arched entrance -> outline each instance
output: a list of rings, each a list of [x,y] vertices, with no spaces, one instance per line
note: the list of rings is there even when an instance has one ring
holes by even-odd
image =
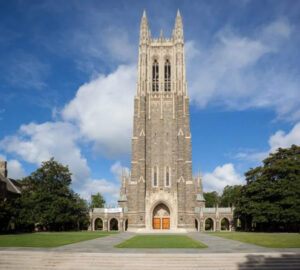
[[[153,229],[170,229],[170,213],[169,209],[165,204],[161,203],[156,206],[153,211]]]
[[[97,218],[95,219],[94,228],[96,230],[103,230],[103,222],[101,218]]]
[[[199,231],[199,223],[197,219],[195,219],[195,227],[196,231]]]
[[[112,218],[109,223],[110,227],[109,225],[109,230],[112,231],[118,231],[118,220],[116,218]]]
[[[212,219],[211,218],[207,218],[205,221],[205,231],[213,231],[214,229],[214,223]]]
[[[126,219],[124,226],[124,231],[127,231],[128,227],[128,219]]]
[[[229,220],[227,218],[223,218],[221,221],[221,230],[229,231],[230,227],[229,224]]]

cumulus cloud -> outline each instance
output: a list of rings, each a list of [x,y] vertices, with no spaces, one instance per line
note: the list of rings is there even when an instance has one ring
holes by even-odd
[[[237,154],[235,158],[251,160],[253,161],[260,162],[265,158],[267,157],[269,153],[274,153],[279,148],[287,148],[291,146],[293,144],[300,145],[300,122],[296,123],[293,128],[287,133],[281,130],[278,131],[269,138],[268,142],[269,146],[269,150],[264,152],[246,153],[242,152]]]
[[[82,197],[88,200],[89,200],[92,194],[100,193],[107,198],[108,198],[110,203],[112,202],[116,202],[119,196],[120,187],[119,184],[115,184],[112,182],[105,179],[87,179],[89,180],[84,182],[80,193]]]
[[[298,122],[291,130],[289,133],[285,133],[284,131],[280,130],[270,137],[269,142],[270,148],[270,152],[275,152],[279,147],[284,148],[290,147],[293,144],[300,145],[300,122]]]
[[[284,43],[291,37],[292,27],[287,20],[281,18],[259,29],[251,36],[242,36],[229,27],[220,30],[215,36],[213,44],[208,48],[203,48],[197,45],[196,41],[190,41],[186,43],[187,64],[187,74],[189,85],[189,90],[192,102],[201,108],[208,106],[218,106],[223,109],[236,110],[243,110],[251,108],[271,108],[275,110],[279,118],[285,118],[291,120],[295,120],[300,118],[299,102],[300,98],[300,91],[299,87],[300,83],[299,76],[294,72],[286,72],[282,70],[279,62],[276,62],[276,58],[282,50]]]
[[[7,160],[7,158],[5,155],[1,154],[0,155],[0,161],[7,161],[7,165],[8,177],[11,178],[16,179],[20,179],[26,176],[26,173],[22,165],[18,160],[14,159]]]
[[[129,168],[122,166],[122,165],[120,161],[116,161],[110,168],[111,173],[113,174],[116,180],[121,181],[122,179],[122,171],[125,170],[125,173],[128,174],[129,172]]]
[[[82,155],[78,142],[80,139],[80,133],[76,126],[66,122],[48,122],[41,124],[31,123],[27,125],[22,125],[18,131],[17,135],[5,137],[0,143],[0,148],[9,153],[16,154],[26,161],[40,166],[41,162],[46,161],[53,157],[64,165],[68,165],[72,176],[72,185],[75,189],[84,198],[89,200],[91,195],[99,192],[109,199],[110,203],[115,202],[118,197],[119,191],[119,185],[104,179],[95,179],[91,178],[91,173],[86,160]],[[25,176],[25,172],[20,162],[16,160],[8,160],[8,169],[9,177],[14,178],[20,178]],[[121,162],[116,162],[112,167],[112,170],[117,176],[121,170]],[[5,155],[0,155],[0,159],[6,160]]]
[[[32,123],[25,125],[21,125],[16,135],[8,136],[4,137],[0,142],[0,148],[8,153],[17,154],[22,160],[40,166],[41,162],[48,160],[53,157],[64,165],[68,165],[72,174],[73,186],[84,198],[89,199],[91,194],[99,192],[109,197],[111,202],[118,197],[119,185],[104,179],[92,179],[86,158],[81,154],[80,142],[87,140],[93,142],[95,150],[106,156],[117,156],[130,153],[130,138],[132,131],[133,109],[133,99],[136,88],[136,66],[120,66],[116,71],[106,76],[102,75],[80,87],[74,99],[66,105],[62,112],[63,121],[47,122],[40,124]],[[8,163],[14,176],[17,178],[26,175],[20,163],[16,160],[12,160]],[[116,180],[121,180],[122,164],[118,161],[110,168]]]
[[[221,193],[226,185],[238,185],[243,184],[244,180],[244,179],[241,175],[236,172],[233,163],[229,163],[222,166],[220,166],[216,167],[214,171],[211,173],[205,173],[203,176],[203,184],[205,192],[210,191],[216,191],[220,193]]]
[[[44,161],[48,160],[52,157],[65,165],[69,165],[70,171],[72,172],[74,184],[88,178],[90,174],[86,159],[82,157],[80,149],[77,145],[77,141],[79,138],[79,132],[75,126],[69,123],[63,122],[46,122],[42,124],[31,123],[27,125],[22,125],[17,134],[12,136],[6,136],[0,143],[0,149],[2,149],[9,153],[16,154],[29,163],[33,163],[39,166]]]
[[[26,176],[26,173],[21,163],[17,160],[13,159],[14,160],[9,160],[7,164],[8,176],[9,178],[16,179],[20,179]]]
[[[78,90],[74,99],[65,106],[62,113],[64,119],[72,121],[78,126],[82,135],[86,138],[94,143],[94,149],[107,157],[115,157],[124,154],[130,153],[130,139],[132,131],[133,111],[133,99],[136,89],[136,76],[137,68],[134,66],[121,66],[114,72],[106,76],[102,75],[88,83],[81,86]]]

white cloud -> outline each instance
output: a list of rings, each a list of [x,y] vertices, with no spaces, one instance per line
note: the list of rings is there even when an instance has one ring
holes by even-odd
[[[40,166],[41,162],[48,160],[53,157],[64,165],[68,165],[72,175],[74,189],[81,194],[84,198],[89,199],[91,194],[96,192],[100,192],[109,198],[110,202],[115,201],[119,193],[119,185],[104,179],[92,179],[86,158],[82,155],[79,143],[85,140],[93,141],[95,150],[107,156],[118,156],[122,154],[128,154],[130,151],[130,138],[132,130],[133,110],[133,99],[136,88],[136,66],[120,66],[116,71],[106,76],[102,75],[88,83],[85,84],[78,89],[76,96],[70,103],[66,105],[62,113],[63,117],[65,121],[47,122],[40,124],[32,123],[25,125],[21,125],[17,134],[12,136],[6,136],[0,143],[0,149],[4,150],[8,153],[16,154],[25,161]],[[20,164],[17,160],[13,160],[8,164],[10,165],[15,177],[24,176],[24,171]],[[110,169],[118,181],[122,172],[121,163],[117,161]],[[68,122],[70,119],[73,123]]]
[[[112,172],[116,180],[121,181],[122,179],[122,171],[125,170],[125,173],[128,174],[129,172],[129,168],[122,166],[120,161],[116,161],[110,168],[111,174]]]
[[[17,160],[12,159],[14,160],[8,160],[7,165],[8,177],[14,179],[20,179],[26,176],[26,173],[21,163]]]
[[[296,72],[291,71],[287,72],[283,70],[278,57],[275,57],[284,50],[284,45],[290,37],[292,32],[292,27],[285,19],[279,19],[265,26],[261,29],[257,30],[255,35],[251,36],[244,36],[237,34],[233,30],[228,27],[219,31],[215,37],[214,42],[209,48],[203,48],[197,45],[195,41],[189,41],[186,43],[187,65],[187,74],[191,99],[196,105],[202,108],[206,106],[217,106],[231,110],[243,110],[251,108],[271,108],[275,110],[279,118],[285,118],[291,120],[296,120],[300,118],[300,82],[299,77]]]
[[[80,193],[82,197],[88,200],[89,200],[92,194],[100,193],[107,198],[108,198],[110,202],[116,202],[119,196],[120,186],[104,179],[87,179],[89,180],[84,182],[81,188],[81,192]]]
[[[69,123],[61,122],[46,122],[42,124],[31,123],[27,125],[22,125],[19,130],[17,135],[5,137],[0,143],[0,149],[4,149],[7,153],[13,153],[18,155],[25,161],[39,165],[44,161],[46,161],[53,157],[58,161],[69,166],[71,173],[72,171],[74,184],[87,178],[90,174],[86,159],[82,157],[81,152],[76,143],[79,138],[79,132],[76,127]]]
[[[287,148],[291,146],[293,144],[300,145],[300,122],[296,123],[289,133],[285,133],[284,131],[280,130],[278,131],[269,138],[268,142],[269,146],[269,150],[264,152],[246,153],[242,152],[237,154],[235,158],[250,160],[258,162],[260,162],[270,154],[268,153],[274,153],[279,148]]]
[[[53,157],[64,165],[68,165],[73,179],[72,185],[77,192],[84,198],[89,200],[91,195],[99,192],[107,198],[110,203],[116,202],[119,194],[119,184],[115,184],[105,179],[92,179],[86,159],[82,156],[81,151],[78,145],[78,140],[80,139],[79,130],[72,124],[64,122],[46,122],[42,124],[29,123],[31,124],[21,126],[17,135],[5,137],[0,143],[0,149],[4,149],[6,152],[16,154],[26,161],[40,166],[41,162],[46,161]],[[8,160],[8,167],[9,177],[18,178],[25,176],[25,172],[20,162],[16,160]],[[112,167],[112,169],[117,175],[121,169],[121,164],[117,162]],[[5,155],[0,155],[0,159],[6,160]]]
[[[93,142],[95,150],[106,156],[113,157],[130,153],[130,139],[132,131],[133,111],[133,99],[136,89],[136,75],[137,71],[136,66],[120,66],[116,71],[106,76],[102,75],[92,81],[81,86],[78,90],[75,97],[70,103],[66,105],[62,113],[64,119],[74,121],[79,128],[83,136]]]
[[[7,161],[7,165],[8,177],[14,179],[20,179],[26,176],[26,173],[22,165],[19,161],[14,159],[9,160],[8,161],[6,156],[2,154],[0,154],[0,161]]]
[[[300,147],[300,122],[298,122],[292,129],[289,133],[285,133],[284,131],[280,130],[270,137],[269,142],[270,148],[270,152],[275,152],[279,147],[283,148],[287,148],[291,146],[293,144],[299,145]]]
[[[206,192],[211,191],[216,191],[220,193],[221,193],[226,185],[239,185],[243,184],[244,180],[244,178],[235,171],[234,166],[233,164],[229,163],[222,166],[220,166],[216,167],[214,171],[211,173],[205,173],[203,176],[203,181],[204,189]]]

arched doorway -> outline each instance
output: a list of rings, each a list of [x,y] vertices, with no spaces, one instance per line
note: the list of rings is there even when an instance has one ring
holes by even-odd
[[[118,220],[116,218],[112,218],[110,221],[109,226],[110,224],[110,231],[118,231]]]
[[[211,218],[207,218],[205,221],[205,231],[213,231],[214,229],[214,223],[212,219]]]
[[[103,230],[103,222],[101,218],[96,218],[94,226],[95,231],[96,230]]]
[[[128,219],[126,219],[124,226],[124,231],[127,231],[128,227]]]
[[[197,219],[195,219],[195,227],[196,231],[199,231],[199,223]]]
[[[230,227],[229,224],[229,220],[227,218],[223,218],[221,221],[221,230],[229,231]]]
[[[170,213],[169,209],[165,204],[161,203],[156,206],[153,211],[153,229],[170,229]]]

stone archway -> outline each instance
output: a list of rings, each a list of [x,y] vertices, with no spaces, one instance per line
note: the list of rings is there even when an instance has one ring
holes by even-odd
[[[94,230],[103,230],[103,220],[100,218],[96,218],[94,222]]]
[[[112,231],[118,231],[119,229],[119,223],[117,219],[116,218],[112,218],[111,220],[110,218],[109,226],[109,230]]]
[[[170,211],[168,207],[165,204],[161,203],[154,208],[153,213],[153,229],[170,229]]]
[[[214,222],[212,218],[207,218],[205,221],[205,231],[214,231]]]
[[[221,221],[221,231],[229,231],[230,229],[230,224],[228,218],[224,217]]]

